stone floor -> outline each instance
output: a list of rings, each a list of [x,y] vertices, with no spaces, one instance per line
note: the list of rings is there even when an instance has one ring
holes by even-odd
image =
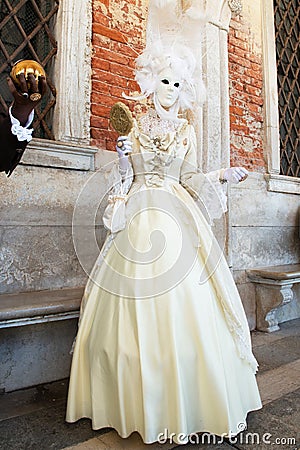
[[[67,380],[20,391],[0,395],[0,450],[7,450],[109,450],[175,449],[232,450],[236,449],[243,450],[300,450],[300,320],[294,320],[281,325],[281,330],[270,334],[252,332],[253,350],[260,364],[260,368],[257,378],[264,406],[261,410],[248,413],[248,429],[234,439],[218,442],[216,436],[198,436],[199,442],[179,446],[171,443],[144,445],[137,433],[132,434],[128,439],[122,439],[111,429],[96,431],[91,430],[90,420],[84,419],[75,424],[66,424],[64,419],[67,389]]]

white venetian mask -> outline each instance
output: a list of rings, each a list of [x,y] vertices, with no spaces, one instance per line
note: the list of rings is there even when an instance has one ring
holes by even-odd
[[[156,90],[156,95],[157,99],[162,107],[168,110],[168,109],[174,105],[177,100],[179,96],[180,87],[180,82],[174,73],[170,68],[166,68],[159,73]]]

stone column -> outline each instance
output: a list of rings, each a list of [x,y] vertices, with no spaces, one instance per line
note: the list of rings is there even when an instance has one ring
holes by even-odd
[[[228,166],[230,162],[230,143],[229,120],[228,51],[227,41],[229,25],[232,14],[240,12],[241,8],[241,3],[237,0],[204,0],[203,5],[204,11],[208,19],[204,40],[203,59],[203,69],[204,79],[207,89],[207,99],[203,114],[203,140],[201,162],[202,170],[206,172]]]
[[[91,0],[65,0],[60,3],[57,19],[56,30],[56,38],[59,43],[58,50],[57,59],[55,67],[55,84],[58,92],[54,115],[53,126],[56,141],[72,142],[80,145],[89,144],[90,138],[90,104],[91,82],[91,44],[92,22],[92,4]]]
[[[274,17],[274,11],[273,0],[265,0],[262,4],[262,32],[263,54],[264,84],[264,108],[265,114],[264,118],[265,130],[265,150],[267,157],[269,174],[280,174],[280,143],[279,122],[278,99],[277,75],[276,54],[275,38]]]

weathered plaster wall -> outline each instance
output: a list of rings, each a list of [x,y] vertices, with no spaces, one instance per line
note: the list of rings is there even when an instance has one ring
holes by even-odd
[[[0,249],[0,293],[49,289],[85,285],[86,275],[82,269],[74,249],[72,237],[72,218],[74,208],[79,192],[93,172],[19,166],[8,180],[4,174],[0,174]],[[89,196],[92,202],[93,195],[101,197],[101,193],[105,188],[104,180],[100,179],[98,189]],[[103,241],[105,231],[101,226],[101,221],[99,221],[98,233]]]

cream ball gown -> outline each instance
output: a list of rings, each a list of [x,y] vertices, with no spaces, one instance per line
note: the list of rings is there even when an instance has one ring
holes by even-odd
[[[111,426],[124,438],[136,430],[146,443],[156,442],[160,433],[180,435],[185,443],[191,433],[204,432],[227,436],[236,435],[245,426],[247,413],[262,406],[255,376],[257,364],[251,350],[250,334],[244,310],[229,268],[211,229],[211,225],[195,201],[197,196],[203,199],[210,218],[218,217],[224,212],[226,201],[218,171],[203,175],[196,168],[196,145],[194,128],[184,119],[174,122],[159,119],[151,112],[135,122],[130,138],[134,142],[130,166],[125,177],[121,178],[116,164],[112,172],[113,185],[103,220],[110,231],[88,281],[82,303],[80,322],[73,355],[66,419],[70,423],[84,417],[91,418],[93,430]]]

